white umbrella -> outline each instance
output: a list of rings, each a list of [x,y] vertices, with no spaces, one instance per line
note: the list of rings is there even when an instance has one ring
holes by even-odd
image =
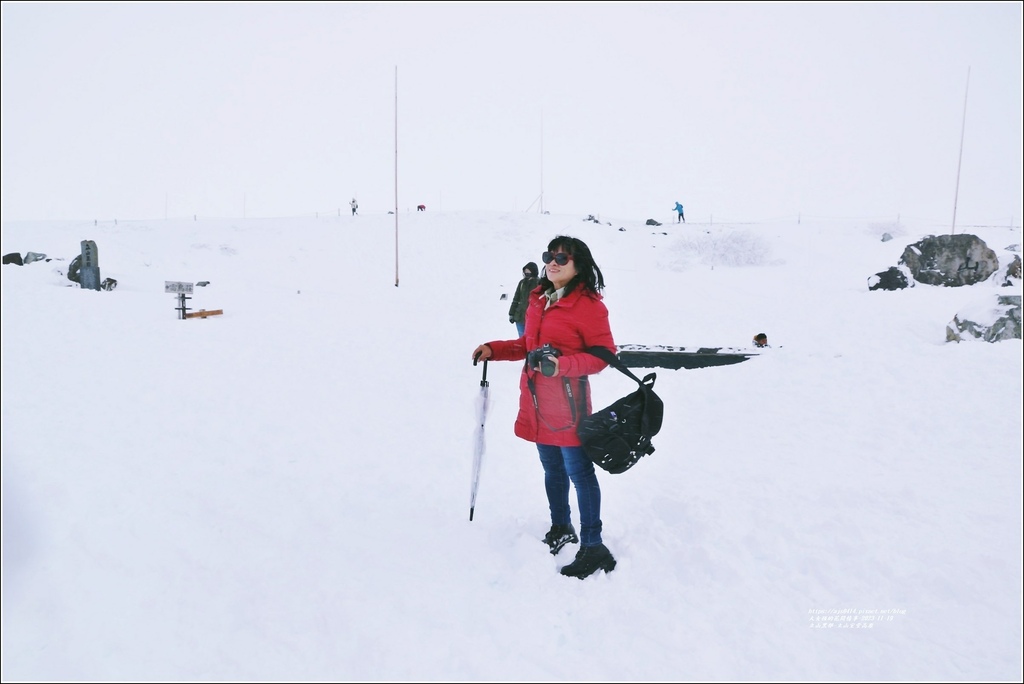
[[[489,402],[489,384],[486,379],[487,369],[487,359],[483,363],[483,377],[480,383],[480,391],[476,401],[477,426],[475,430],[474,441],[474,452],[470,501],[470,508],[469,521],[473,520],[482,462],[482,458],[485,450],[484,429]]]

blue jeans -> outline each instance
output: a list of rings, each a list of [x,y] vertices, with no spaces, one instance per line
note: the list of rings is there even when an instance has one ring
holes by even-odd
[[[516,322],[515,324],[520,337],[524,336],[525,328],[525,324],[523,323]]]
[[[581,447],[537,444],[545,475],[545,487],[550,510],[552,524],[561,525],[571,524],[571,511],[569,503],[569,485],[571,481],[576,489],[580,520],[580,546],[592,546],[602,543],[602,522],[600,518],[601,494],[593,462],[586,455]]]

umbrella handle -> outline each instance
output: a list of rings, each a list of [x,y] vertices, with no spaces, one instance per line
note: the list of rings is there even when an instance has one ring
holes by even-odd
[[[489,384],[486,379],[487,373],[487,366],[488,360],[484,358],[483,365],[483,376],[480,385],[482,387],[487,387]]]

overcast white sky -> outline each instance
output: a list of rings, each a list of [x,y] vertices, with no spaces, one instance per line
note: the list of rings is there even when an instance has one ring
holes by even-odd
[[[965,95],[970,75],[956,224],[1022,222],[1022,16],[1020,3],[220,3],[2,3],[2,219],[288,216],[331,213],[358,197],[363,213],[383,213],[396,206],[396,90],[398,210],[424,203],[431,209],[538,210],[541,191],[545,210],[630,218],[671,218],[675,200],[685,204],[689,221],[834,217],[897,218],[948,224],[952,220]]]

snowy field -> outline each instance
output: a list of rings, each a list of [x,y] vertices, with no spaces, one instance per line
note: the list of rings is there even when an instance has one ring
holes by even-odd
[[[584,681],[1021,681],[1022,341],[945,343],[945,327],[958,312],[1022,287],[912,288],[896,292],[867,291],[867,278],[896,264],[906,245],[949,228],[853,221],[646,226],[644,220],[543,214],[432,212],[356,217],[6,223],[1,252],[43,252],[52,260],[2,268],[3,680]],[[550,524],[536,447],[513,436],[519,364],[489,363],[491,410],[475,518],[468,520],[474,405],[481,377],[469,354],[481,342],[515,336],[506,311],[522,269],[559,233],[586,240],[606,279],[605,298],[617,344],[748,348],[754,333],[767,332],[771,347],[743,364],[691,370],[658,370],[656,389],[667,409],[656,452],[622,475],[602,474],[604,541],[619,561],[615,571],[579,581],[559,575],[576,546],[553,558],[540,540]],[[80,290],[62,275],[84,239],[97,242],[101,276],[119,281],[113,292]],[[200,282],[188,306],[224,312],[211,318],[180,320],[164,281]],[[1020,227],[959,228],[982,237],[1003,262],[1021,241]],[[591,379],[595,408],[631,391],[630,381],[610,368]]]

